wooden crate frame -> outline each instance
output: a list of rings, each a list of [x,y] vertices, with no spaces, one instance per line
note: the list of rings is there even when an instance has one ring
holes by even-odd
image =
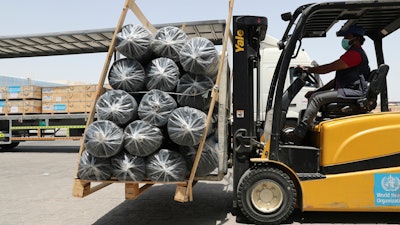
[[[186,202],[193,201],[193,186],[196,184],[195,175],[205,143],[209,127],[211,123],[213,111],[218,97],[219,85],[226,60],[226,55],[221,53],[217,77],[214,87],[211,94],[211,101],[207,117],[206,126],[200,143],[198,147],[192,169],[190,173],[189,177],[186,181],[178,182],[162,182],[140,181],[135,182],[114,180],[96,181],[82,180],[78,178],[78,173],[79,161],[84,149],[84,143],[83,141],[80,147],[78,161],[76,166],[76,170],[72,193],[76,197],[84,197],[97,191],[113,183],[125,183],[125,199],[134,199],[154,184],[177,184],[174,200],[180,202]],[[104,84],[116,43],[116,37],[119,31],[122,27],[129,9],[133,12],[143,25],[149,29],[154,34],[157,32],[156,28],[149,22],[135,2],[135,0],[126,0],[116,27],[99,80],[94,101],[95,103],[100,96],[102,91],[100,91]],[[231,37],[230,27],[232,16],[234,0],[229,0],[228,13],[228,18],[226,23],[222,48],[224,54],[227,50],[227,45],[229,37]],[[95,113],[95,104],[93,104],[86,126],[88,126],[93,122]],[[223,175],[217,178],[218,179],[222,179]]]

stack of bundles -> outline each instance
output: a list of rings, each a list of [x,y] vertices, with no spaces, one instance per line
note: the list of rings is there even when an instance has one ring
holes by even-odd
[[[182,49],[180,53],[180,62],[185,71],[194,74],[203,75],[213,77],[217,74],[218,70],[219,60],[218,53],[213,43],[209,40],[205,38],[201,37],[195,37],[186,42]]]
[[[138,120],[131,123],[126,127],[124,132],[125,134],[125,149],[133,155],[140,156],[147,156],[153,153],[158,150],[162,143],[163,136],[159,128],[152,125],[148,122],[142,120]]]
[[[151,45],[154,39],[152,33],[146,28],[140,25],[134,25],[130,24],[122,27],[121,31],[117,34],[116,41],[116,50],[126,57],[130,59],[135,59],[139,61],[144,62],[150,58],[152,54]]]
[[[103,158],[110,157],[117,154],[122,150],[124,141],[124,134],[123,129],[114,123],[110,121],[106,120],[99,120],[92,123],[86,128],[84,140],[85,146],[87,151],[94,156]]]
[[[167,131],[168,129],[168,134],[172,141],[177,144],[185,146],[193,146],[199,144],[202,138],[206,125],[207,115],[203,112],[197,109],[192,108],[188,107],[180,107],[172,112],[168,120]]]
[[[183,181],[185,179],[187,172],[187,168],[186,163],[184,157],[180,153],[166,149],[162,149],[147,158],[146,163],[146,167],[147,177],[151,180],[157,182],[159,181],[162,182]]]
[[[130,95],[130,94],[123,90],[110,90],[105,93],[101,95],[96,104],[96,112],[97,110],[99,120],[109,120],[117,124],[118,126],[123,127],[129,123],[136,119],[137,113],[138,105],[134,97]]]
[[[146,86],[148,90],[157,89],[163,91],[172,91],[175,89],[178,82],[180,73],[178,67],[174,61],[168,58],[161,57],[153,60],[147,65],[146,70]]]
[[[194,75],[186,73],[180,79],[177,88],[177,92],[181,94],[177,96],[177,101],[180,105],[185,106],[189,106],[198,109],[202,110],[206,110],[210,103],[209,93],[212,88],[214,84],[211,78],[201,75]]]
[[[186,34],[180,29],[176,27],[168,26],[160,29],[156,32],[155,38],[151,46],[152,50],[157,56],[166,57],[171,59],[176,62],[179,62],[179,54],[184,44],[187,42],[188,38]]]
[[[183,181],[188,173],[186,164],[192,165],[197,147],[201,140],[206,126],[207,116],[204,112],[210,105],[209,93],[214,84],[213,79],[217,73],[219,60],[217,51],[212,42],[204,38],[195,38],[189,39],[183,31],[175,27],[167,27],[159,29],[155,37],[145,28],[139,25],[126,25],[117,36],[116,50],[126,57],[115,61],[109,69],[108,78],[109,83],[113,90],[108,91],[99,98],[96,104],[98,119],[87,127],[84,138],[85,150],[82,156],[78,175],[81,179],[106,180],[113,176],[118,180],[129,181],[138,181],[148,178],[154,181],[166,182],[171,181]],[[204,176],[216,168],[215,148],[210,144],[205,144],[204,150],[197,176]],[[103,168],[108,173],[99,175]],[[180,151],[184,145],[186,150]]]
[[[117,89],[124,90],[128,92],[136,92],[144,90],[145,85],[144,80],[145,82],[145,71],[142,65],[136,60],[124,58],[114,62],[110,69],[108,76],[109,84],[113,89]]]
[[[114,175],[118,180],[125,181],[140,181],[146,178],[146,166],[144,158],[132,155],[126,152],[122,152],[112,157],[111,160],[112,170]]]
[[[110,160],[109,158],[102,158],[96,157],[91,154],[87,151],[85,150],[82,154],[82,155],[79,162],[78,171],[78,176],[80,179],[87,180],[106,180],[111,178],[112,174],[112,170]]]
[[[144,95],[139,105],[138,114],[139,118],[150,123],[155,126],[160,127],[164,126],[167,122],[170,115],[173,110],[176,109],[177,105],[176,101],[168,94],[162,91],[154,89]]]
[[[217,168],[218,164],[218,147],[214,137],[209,137],[204,144],[201,156],[196,172],[196,176],[205,176],[209,174]],[[186,160],[188,168],[189,169],[191,170],[192,166],[193,166],[197,151],[198,150],[198,146],[181,146],[180,151],[184,156]]]

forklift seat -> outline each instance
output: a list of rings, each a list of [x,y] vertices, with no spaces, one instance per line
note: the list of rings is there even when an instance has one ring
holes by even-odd
[[[386,78],[389,68],[389,66],[385,64],[381,64],[377,70],[372,70],[368,78],[368,88],[367,92],[365,96],[350,102],[344,102],[330,103],[320,108],[321,116],[323,118],[334,118],[365,113],[369,112],[376,108],[377,104],[377,97],[380,93]]]

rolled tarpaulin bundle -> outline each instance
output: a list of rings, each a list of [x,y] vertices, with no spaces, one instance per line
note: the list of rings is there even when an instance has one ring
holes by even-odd
[[[151,61],[146,67],[146,77],[145,81],[147,90],[157,89],[163,91],[174,91],[178,82],[180,73],[179,69],[175,62],[169,58],[161,57],[162,58],[157,58]]]
[[[111,178],[112,174],[112,169],[111,165],[110,160],[109,158],[99,158],[94,156],[87,151],[83,151],[79,162],[78,169],[78,178],[84,180],[107,180]]]
[[[124,139],[124,134],[123,129],[114,123],[108,120],[99,120],[90,124],[86,129],[84,139],[84,143],[87,151],[94,156],[103,158],[108,157],[115,155],[121,151],[123,147]]]
[[[130,123],[137,117],[137,113],[138,105],[134,97],[130,95],[130,94],[123,90],[109,90],[99,97],[96,103],[96,110],[99,120],[109,120],[117,124],[118,126],[123,127]]]
[[[208,175],[217,168],[218,164],[218,152],[217,141],[216,143],[214,136],[209,136],[203,146],[203,148],[201,156],[196,172],[196,176],[206,176]],[[181,146],[180,148],[180,152],[182,153],[186,160],[188,169],[191,170],[195,159],[198,148],[198,146]]]
[[[118,180],[125,181],[140,181],[146,178],[146,166],[144,158],[132,155],[124,151],[112,157],[111,158],[111,163],[113,174]]]
[[[148,59],[152,55],[151,44],[153,42],[154,38],[152,34],[148,29],[141,25],[135,24],[129,24],[122,27],[121,31],[117,34],[116,39],[116,45],[115,49],[119,52],[126,57],[131,59],[135,59],[142,62]]]
[[[182,49],[180,53],[180,62],[184,70],[189,73],[201,75],[206,75],[214,78],[218,71],[218,66],[219,62],[218,53],[213,43],[209,40],[205,38],[201,37],[194,37],[186,42]]]
[[[203,133],[206,126],[207,115],[203,112],[197,109],[185,106],[186,107],[181,107],[174,110],[169,117],[167,127],[168,134],[172,141],[178,145],[189,146],[193,146],[199,144],[202,138]]]
[[[165,182],[182,181],[186,178],[187,170],[186,163],[184,157],[180,153],[166,149],[160,149],[160,150],[146,158],[146,169],[147,177],[151,180],[157,182]]]
[[[183,46],[187,42],[188,38],[185,32],[180,29],[176,27],[170,26],[165,26],[167,27],[160,28],[157,32],[153,41],[151,45],[152,50],[157,56],[166,57],[171,59],[176,62],[179,62],[179,54]]]
[[[138,156],[147,156],[155,152],[161,146],[163,138],[163,134],[159,128],[150,124],[149,122],[141,120],[136,120],[131,123],[125,128],[124,133],[125,145],[124,143],[125,148],[130,154]]]
[[[177,106],[176,102],[170,95],[165,92],[155,89],[153,89],[144,95],[139,105],[138,111],[138,115],[140,119],[146,121],[155,126],[160,127],[166,125],[168,121],[168,118],[171,113]]]
[[[128,92],[134,92],[143,91],[145,88],[145,71],[142,65],[136,60],[124,58],[118,60],[114,62],[109,71],[108,80],[110,85],[113,89],[117,89],[124,90]]]
[[[202,110],[205,110],[209,106],[211,98],[210,98],[209,94],[214,85],[212,79],[206,76],[200,75],[196,75],[185,73],[180,79],[177,86],[177,92],[181,94],[177,96],[177,102],[182,106],[187,106]]]

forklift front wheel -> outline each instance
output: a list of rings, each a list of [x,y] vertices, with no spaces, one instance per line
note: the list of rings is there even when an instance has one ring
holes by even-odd
[[[257,224],[279,224],[290,216],[294,209],[296,202],[296,197],[297,193],[293,182],[287,174],[278,169],[270,167],[265,168],[251,169],[244,173],[239,182],[238,194],[238,206],[246,217]]]

